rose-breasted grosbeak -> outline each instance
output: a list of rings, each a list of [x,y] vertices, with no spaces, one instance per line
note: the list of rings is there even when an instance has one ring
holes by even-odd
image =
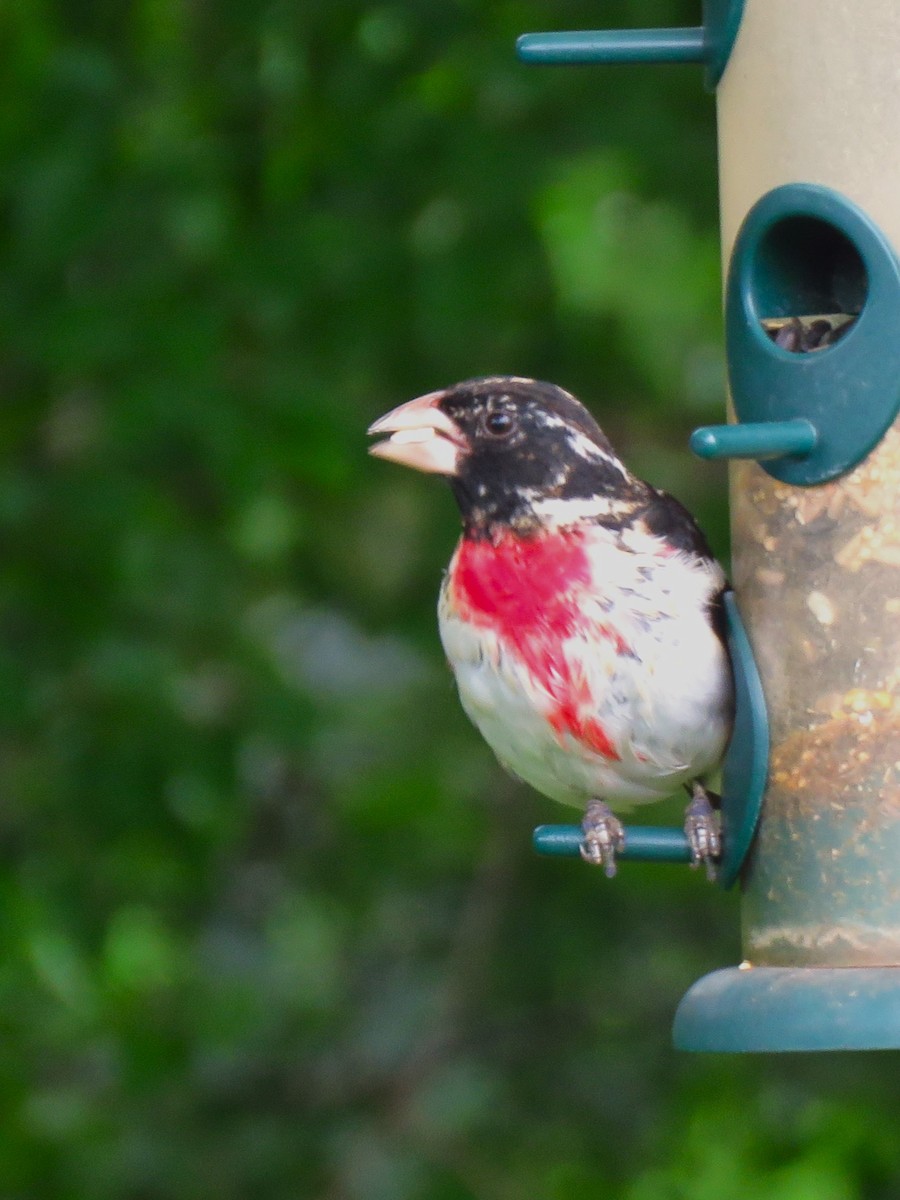
[[[623,827],[611,810],[662,799],[684,784],[692,798],[684,821],[695,864],[703,860],[710,872],[720,849],[717,820],[700,778],[721,760],[732,726],[732,676],[723,637],[724,575],[690,514],[674,498],[630,474],[587,409],[558,386],[513,376],[474,379],[402,404],[371,425],[369,433],[391,435],[371,447],[372,454],[450,479],[465,529],[443,581],[439,604],[440,634],[465,710],[505,768],[545,795],[584,808],[582,856],[615,874],[615,855],[624,845]]]

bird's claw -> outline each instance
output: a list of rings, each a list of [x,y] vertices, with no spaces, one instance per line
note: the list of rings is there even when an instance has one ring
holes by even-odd
[[[692,798],[685,812],[684,830],[689,844],[691,855],[691,867],[696,869],[701,863],[705,866],[708,881],[715,881],[717,870],[717,860],[721,857],[722,845],[719,818],[711,802],[709,793],[698,781],[692,785]]]
[[[582,859],[595,866],[602,866],[607,877],[611,878],[615,876],[617,868],[616,857],[625,847],[625,834],[623,825],[604,802],[593,801],[588,805],[582,824],[584,836],[579,848]]]

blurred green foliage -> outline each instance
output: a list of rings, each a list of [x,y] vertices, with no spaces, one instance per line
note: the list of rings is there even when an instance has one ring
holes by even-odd
[[[555,379],[584,396],[636,469],[682,496],[726,553],[723,475],[688,460],[686,431],[722,410],[713,105],[695,69],[543,70],[517,65],[512,42],[525,29],[696,22],[695,5],[668,0],[346,3],[135,0],[128,4],[31,1],[0,13],[7,54],[0,123],[5,225],[0,283],[0,517],[2,864],[0,879],[0,1195],[6,1200],[235,1200],[253,1195],[279,1200],[587,1200],[840,1200],[897,1195],[896,1084],[891,1056],[722,1060],[675,1055],[667,1028],[678,997],[696,976],[739,956],[736,901],[679,869],[627,867],[613,885],[577,864],[533,860],[529,830],[556,810],[503,777],[459,711],[434,632],[434,595],[456,533],[452,500],[438,484],[366,459],[365,425],[399,400],[465,376],[506,371]]]

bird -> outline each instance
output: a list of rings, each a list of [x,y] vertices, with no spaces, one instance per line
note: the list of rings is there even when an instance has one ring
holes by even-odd
[[[718,798],[704,782],[723,757],[733,724],[734,684],[725,638],[724,596],[729,582],[692,515],[676,498],[635,476],[618,456],[597,421],[579,400],[557,385],[523,377],[499,375],[470,379],[402,403],[370,425],[371,455],[448,479],[460,512],[463,531],[442,581],[438,604],[439,634],[464,710],[505,769],[543,795],[582,810],[580,856],[613,877],[626,834],[617,813],[670,796],[684,786],[689,796],[684,826],[694,867],[703,864],[712,879],[722,851]]]

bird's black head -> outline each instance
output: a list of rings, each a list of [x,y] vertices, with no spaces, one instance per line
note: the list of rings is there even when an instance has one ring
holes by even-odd
[[[449,478],[467,529],[475,534],[510,525],[524,530],[543,523],[566,524],[589,517],[602,519],[631,510],[646,487],[624,467],[593,417],[576,398],[555,385],[517,377],[499,376],[470,380],[401,405],[371,426],[370,433],[388,433],[390,438],[371,447],[373,454]]]

